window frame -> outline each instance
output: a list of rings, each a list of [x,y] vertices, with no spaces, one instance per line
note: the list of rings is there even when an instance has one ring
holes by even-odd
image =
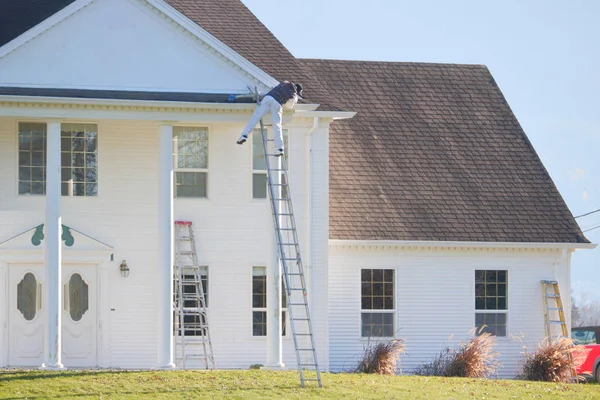
[[[96,165],[96,195],[92,196],[62,195],[62,168],[62,149],[60,150],[61,156],[61,189],[60,187],[61,198],[78,198],[95,199],[101,197],[101,186],[100,181],[101,159],[100,161],[101,145],[100,132],[102,128],[100,121],[86,120],[77,120],[73,121],[67,120],[61,122],[61,140],[62,138],[62,127],[66,124],[96,125],[97,131],[97,142],[96,147],[97,154]],[[45,125],[46,139],[47,133],[48,121],[44,121],[24,119],[17,119],[14,126],[15,132],[15,146],[14,151],[16,155],[15,160],[15,173],[14,177],[15,187],[15,195],[18,197],[46,197],[46,189],[43,194],[23,194],[19,193],[20,169],[19,160],[20,154],[20,145],[19,140],[20,128],[20,124],[36,124]],[[44,150],[44,168],[47,168],[47,146]],[[46,173],[44,174],[42,183],[46,186]]]
[[[267,169],[254,169],[254,137],[261,134],[260,128],[258,128],[253,130],[249,138],[250,148],[250,196],[251,200],[261,201],[269,199],[268,187],[265,179],[265,188],[266,197],[254,197],[254,175],[267,175]],[[289,178],[291,164],[290,155],[290,145],[289,128],[283,128],[282,132],[285,150],[284,159],[287,165],[288,176]],[[272,128],[266,128],[268,137],[272,137]],[[282,180],[283,179],[283,172],[282,175]]]
[[[172,133],[173,149],[172,159],[173,165],[173,199],[196,200],[210,200],[210,184],[211,142],[211,127],[208,125],[178,124],[173,126],[173,135]],[[175,135],[175,128],[197,128],[206,129],[207,137],[207,163],[206,161],[207,168],[177,168],[177,158],[178,154],[177,150],[177,139]],[[188,197],[190,196],[181,197],[177,196],[177,172],[206,173],[206,185],[205,189],[206,195],[205,197]]]
[[[397,317],[397,269],[392,267],[372,268],[365,268],[361,267],[358,272],[359,273],[358,280],[359,284],[358,291],[359,313],[358,318],[358,335],[360,340],[367,341],[389,340],[396,337],[397,325],[398,324]],[[393,304],[391,309],[362,309],[362,271],[367,270],[371,271],[378,270],[384,270],[382,271],[391,270],[393,273]],[[393,329],[392,336],[363,336],[363,324],[362,319],[364,313],[371,314],[392,314]]]
[[[268,266],[257,263],[251,266],[250,271],[251,286],[250,295],[250,335],[255,340],[263,340],[267,338],[267,334],[259,336],[254,335],[254,325],[253,312],[265,312],[265,318],[267,318],[268,310],[268,287],[267,283],[268,275]],[[265,274],[265,308],[255,308],[253,305],[253,299],[254,293],[253,288],[254,268],[264,268]],[[285,294],[283,271],[282,274],[281,288],[282,306],[282,316],[281,314],[282,322],[282,338],[286,339],[291,337],[290,335],[291,329],[289,317],[289,309],[286,303],[283,302]],[[266,333],[268,333],[268,328],[267,319],[265,319],[265,325]]]
[[[267,267],[264,265],[253,265],[250,270],[251,270],[251,280],[250,303],[251,310],[250,314],[251,318],[250,331],[251,337],[258,339],[267,338],[268,328],[267,321],[268,307],[268,303],[267,272]],[[264,268],[265,290],[264,294],[265,300],[265,307],[254,307],[254,276],[264,276],[262,275],[255,275],[254,271],[259,268]],[[254,312],[264,312],[265,320],[265,335],[254,335]]]
[[[510,336],[509,331],[510,319],[509,321],[510,311],[510,304],[509,300],[510,296],[510,269],[488,268],[483,268],[479,269],[473,269],[473,281],[472,293],[473,315],[473,326],[476,328],[475,335],[479,336],[479,329],[477,329],[477,314],[505,314],[505,336],[493,335],[498,339],[508,339]],[[506,309],[477,309],[476,304],[476,275],[477,271],[493,271],[500,272],[498,271],[506,272]]]

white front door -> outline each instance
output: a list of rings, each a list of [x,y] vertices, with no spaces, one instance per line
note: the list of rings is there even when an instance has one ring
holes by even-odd
[[[96,266],[63,265],[63,294],[64,298],[62,322],[62,362],[65,367],[97,367],[97,287]]]
[[[8,337],[9,341],[8,351],[9,355],[8,362],[9,366],[22,367],[38,367],[44,362],[44,337],[45,311],[42,301],[45,288],[44,281],[45,276],[43,265],[39,264],[35,265],[11,264],[8,268],[8,277],[9,313],[8,317],[9,329]]]

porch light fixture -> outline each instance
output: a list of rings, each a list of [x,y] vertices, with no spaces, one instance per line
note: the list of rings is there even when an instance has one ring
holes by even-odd
[[[123,260],[120,265],[119,268],[120,273],[122,277],[126,278],[129,276],[130,270],[129,266],[127,264],[126,260]]]

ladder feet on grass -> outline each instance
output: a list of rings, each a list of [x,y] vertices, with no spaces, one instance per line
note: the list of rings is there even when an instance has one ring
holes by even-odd
[[[285,300],[290,318],[290,322],[301,386],[304,387],[307,382],[314,382],[318,387],[322,387],[321,375],[317,359],[317,355],[306,288],[306,281],[300,251],[298,234],[292,205],[286,161],[282,150],[270,152],[270,143],[273,139],[268,139],[263,121],[261,119],[260,124],[266,165],[268,190],[271,206],[279,259],[282,265],[285,290]]]

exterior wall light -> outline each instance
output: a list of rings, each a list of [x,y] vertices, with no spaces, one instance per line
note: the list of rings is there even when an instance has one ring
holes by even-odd
[[[126,278],[129,276],[130,270],[129,266],[127,264],[126,260],[123,260],[120,265],[119,268],[120,273],[122,277]]]

